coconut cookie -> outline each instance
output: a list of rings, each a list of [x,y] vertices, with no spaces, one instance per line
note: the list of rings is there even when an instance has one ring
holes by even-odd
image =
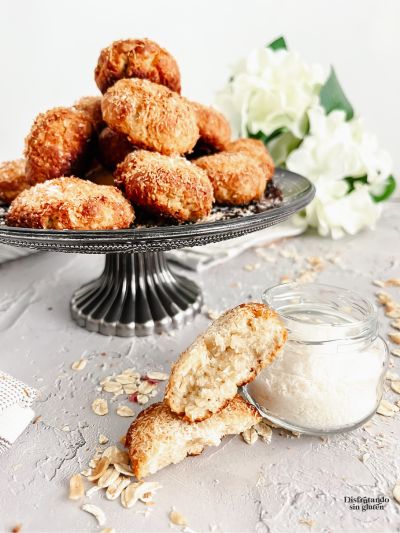
[[[169,407],[164,403],[156,403],[141,412],[129,428],[126,439],[126,443],[133,472],[138,479],[148,476],[171,464],[175,464],[183,460],[187,455],[199,455],[205,446],[218,446],[225,435],[241,433],[259,422],[261,417],[256,409],[244,400],[241,396],[237,395],[217,414],[198,424],[191,424],[170,411]]]
[[[173,367],[166,392],[165,400],[171,410],[191,422],[204,420],[221,410],[237,393],[238,387],[252,381],[264,367],[271,363],[285,342],[287,335],[286,329],[277,314],[266,306],[258,303],[248,303],[239,306],[225,313],[214,322],[205,333],[201,334],[180,357]]]

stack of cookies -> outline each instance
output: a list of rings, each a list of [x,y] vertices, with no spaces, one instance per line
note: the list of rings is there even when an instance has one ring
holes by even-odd
[[[115,42],[101,51],[95,71],[95,81],[103,96],[83,97],[72,106],[52,109],[37,117],[26,140],[25,159],[0,164],[0,201],[11,203],[7,218],[7,225],[36,228],[94,230],[130,228],[135,219],[135,212],[151,214],[154,220],[175,223],[195,222],[204,219],[209,215],[213,205],[241,206],[261,200],[274,172],[273,160],[262,143],[252,139],[231,140],[230,126],[224,116],[214,109],[189,100],[181,95],[181,80],[178,65],[170,53],[149,39],[129,39]]]

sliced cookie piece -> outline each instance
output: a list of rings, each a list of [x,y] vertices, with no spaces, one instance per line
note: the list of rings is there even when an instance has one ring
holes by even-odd
[[[191,424],[170,411],[169,407],[164,403],[156,403],[140,413],[137,418],[131,425],[127,433],[126,442],[133,472],[139,480],[171,464],[175,464],[183,460],[187,455],[199,455],[205,446],[218,446],[225,435],[241,433],[259,422],[261,417],[255,408],[245,401],[241,396],[237,395],[227,403],[224,409],[217,414],[198,424]]]
[[[165,399],[171,410],[191,422],[203,420],[222,409],[226,403],[236,395],[238,387],[252,381],[263,368],[272,362],[285,342],[287,335],[286,329],[277,314],[266,306],[258,303],[246,303],[226,312],[213,323],[206,332],[200,335],[180,357],[173,367],[166,392]]]

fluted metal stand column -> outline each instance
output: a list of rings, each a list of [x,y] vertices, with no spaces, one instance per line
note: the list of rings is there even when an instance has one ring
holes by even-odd
[[[72,317],[81,327],[104,334],[124,337],[149,335],[178,328],[199,312],[202,304],[202,296],[200,288],[191,280],[175,274],[169,269],[164,252],[147,252],[128,254],[107,254],[104,271],[99,278],[85,285],[74,293],[70,305]]]

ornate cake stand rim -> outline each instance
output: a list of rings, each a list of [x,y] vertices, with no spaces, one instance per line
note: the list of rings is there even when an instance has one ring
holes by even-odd
[[[116,252],[134,252],[136,246],[141,251],[154,249],[165,250],[189,246],[203,245],[208,242],[225,240],[274,225],[284,220],[307,205],[313,198],[315,194],[314,185],[304,177],[286,170],[278,169],[276,176],[278,183],[282,179],[288,178],[298,180],[303,187],[288,203],[283,202],[279,205],[258,213],[234,219],[188,225],[118,230],[81,231],[77,230],[46,230],[0,226],[0,242],[14,246],[18,246],[59,251],[71,251],[79,253],[96,253],[96,246],[99,253]],[[126,250],[118,250],[118,246]]]

